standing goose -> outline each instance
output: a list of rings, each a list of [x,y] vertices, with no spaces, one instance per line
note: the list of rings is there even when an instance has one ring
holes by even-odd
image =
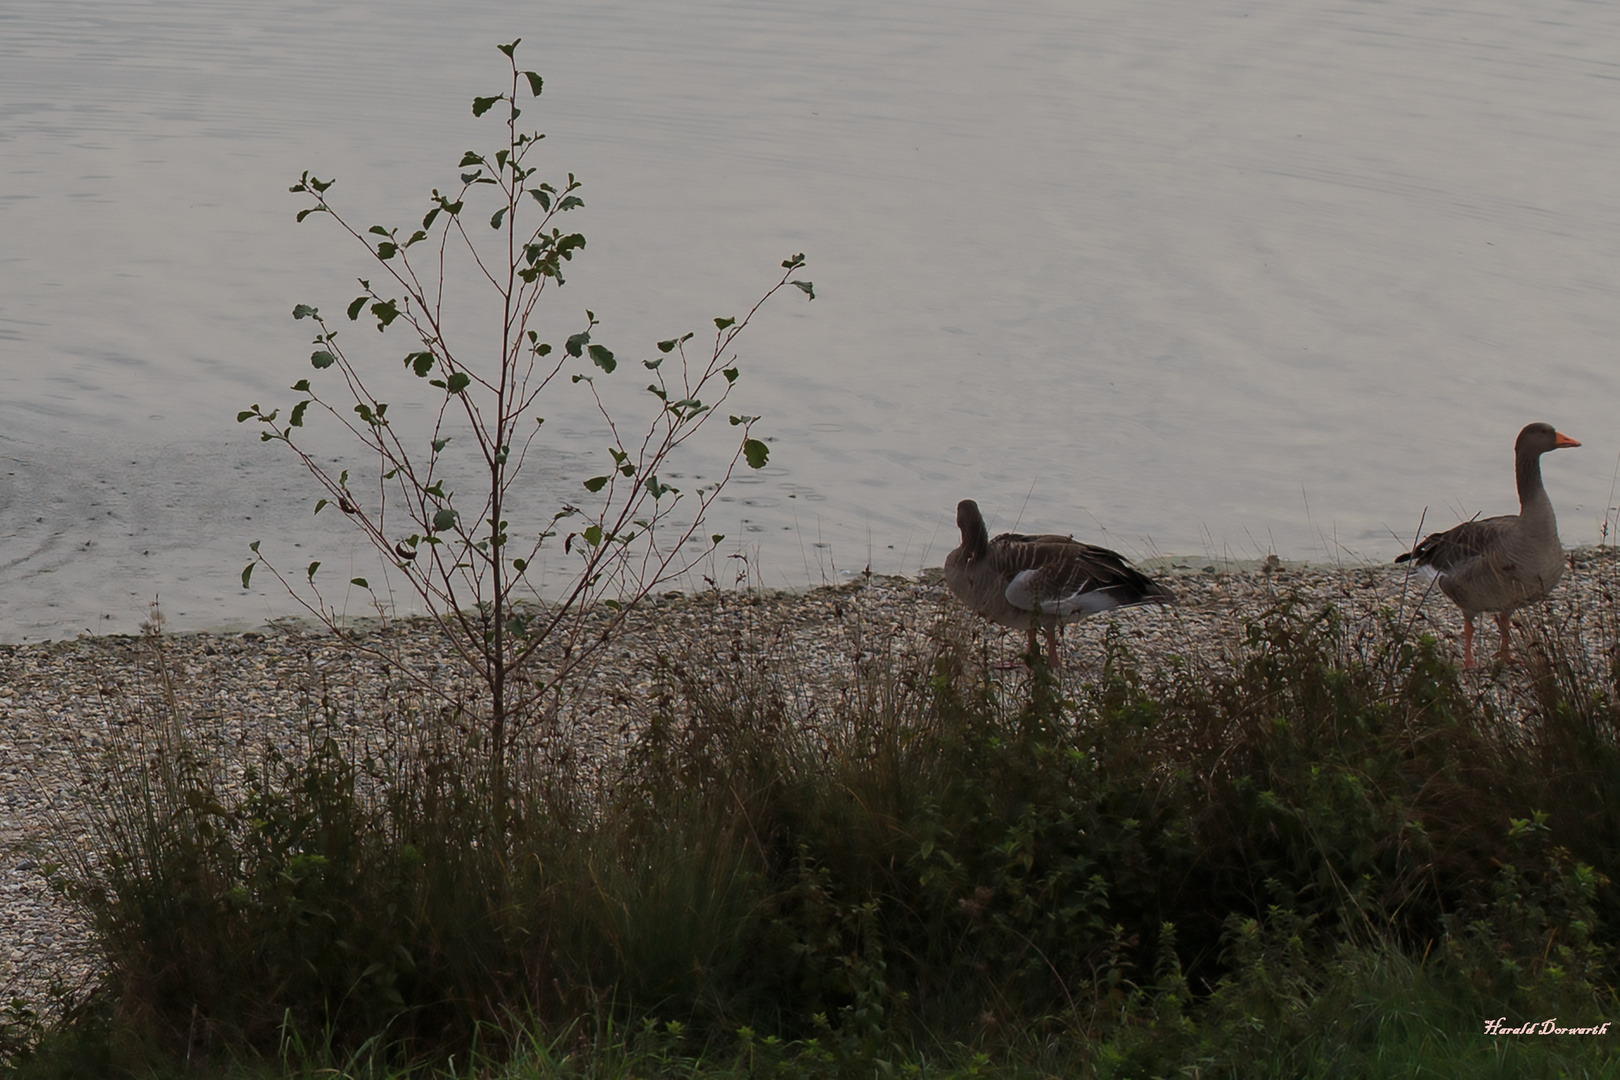
[[[1115,551],[1079,542],[1068,536],[1004,533],[991,539],[976,501],[962,500],[956,513],[962,543],[946,556],[944,571],[949,590],[979,616],[1011,628],[1028,630],[1028,654],[1035,655],[1037,626],[1045,630],[1049,663],[1055,670],[1058,665],[1056,632],[1058,625],[1119,606],[1174,602],[1173,592],[1134,569]]]
[[[1543,485],[1540,464],[1541,454],[1559,448],[1582,445],[1546,423],[1532,423],[1521,430],[1515,444],[1515,473],[1521,513],[1467,521],[1448,530],[1428,535],[1411,551],[1395,558],[1397,563],[1410,561],[1437,574],[1440,589],[1461,608],[1465,619],[1464,667],[1476,667],[1472,647],[1475,617],[1482,612],[1494,612],[1501,633],[1500,661],[1510,663],[1510,615],[1514,610],[1545,598],[1560,578],[1567,561],[1557,532],[1553,507]]]

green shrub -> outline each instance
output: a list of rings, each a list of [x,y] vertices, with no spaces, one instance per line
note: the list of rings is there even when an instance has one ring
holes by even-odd
[[[116,1036],[175,1055],[212,1047],[273,1058],[291,1046],[319,1061],[384,1051],[389,1060],[438,1060],[475,1051],[499,1061],[572,1031],[610,1058],[630,1044],[712,1065],[745,1057],[767,1075],[856,1075],[931,1057],[968,1068],[978,1059],[1063,1073],[1256,1075],[1349,1075],[1400,1055],[1456,1057],[1483,1016],[1597,1016],[1613,1004],[1616,929],[1612,854],[1579,835],[1612,783],[1608,689],[1529,690],[1527,700],[1465,690],[1428,642],[1381,615],[1363,621],[1285,603],[1255,625],[1222,671],[1140,663],[1115,639],[1096,678],[1069,689],[988,674],[949,622],[923,658],[867,650],[845,678],[813,685],[768,625],[688,660],[663,659],[638,742],[617,768],[594,779],[535,754],[517,762],[508,817],[498,826],[482,757],[454,715],[402,698],[379,723],[400,735],[371,750],[343,741],[331,716],[313,715],[303,752],[267,752],[236,781],[179,722],[139,726],[150,741],[124,748],[98,829],[108,859],[64,872],[109,953]],[[1531,759],[1569,762],[1554,783],[1523,765]]]

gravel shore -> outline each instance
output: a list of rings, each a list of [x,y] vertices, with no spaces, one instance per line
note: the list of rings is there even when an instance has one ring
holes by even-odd
[[[84,924],[67,904],[51,894],[40,873],[42,836],[86,845],[84,783],[95,775],[102,749],[126,730],[164,715],[165,687],[153,638],[84,636],[72,641],[0,648],[0,998],[45,1007],[52,982],[80,985],[93,977],[96,963]],[[715,593],[661,598],[633,615],[625,633],[609,646],[592,678],[569,697],[568,720],[587,752],[610,754],[634,736],[635,707],[651,686],[653,656],[704,660],[743,643],[766,643],[796,664],[809,695],[843,681],[862,659],[877,653],[926,656],[942,619],[979,639],[992,660],[1012,660],[1022,649],[1023,635],[980,623],[951,601],[936,571],[919,580],[874,578],[792,594]],[[1063,638],[1066,678],[1083,678],[1102,655],[1102,638],[1112,624],[1144,662],[1175,655],[1198,667],[1225,664],[1243,640],[1245,623],[1288,596],[1312,607],[1331,602],[1352,617],[1388,608],[1460,649],[1461,614],[1423,578],[1391,565],[1315,566],[1284,564],[1238,566],[1164,558],[1146,567],[1178,592],[1175,607],[1130,609],[1069,627]],[[403,689],[397,671],[325,633],[288,623],[248,633],[161,635],[164,664],[180,712],[222,746],[299,745],[313,708],[324,697],[344,722],[363,727],[370,705]],[[1613,548],[1577,550],[1553,599],[1515,620],[1531,635],[1588,626],[1595,615],[1611,627],[1620,560]],[[451,691],[471,684],[426,623],[408,622],[356,631],[360,644],[392,655],[417,675]],[[1482,693],[1510,693],[1523,671],[1482,669],[1474,678]],[[1495,627],[1485,619],[1478,644],[1482,658],[1495,652]]]

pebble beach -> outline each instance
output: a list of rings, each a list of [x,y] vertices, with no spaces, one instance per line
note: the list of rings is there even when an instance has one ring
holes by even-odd
[[[88,796],[109,746],[168,715],[170,695],[187,722],[215,746],[249,753],[269,742],[293,748],[306,738],[312,713],[323,712],[360,736],[377,704],[428,683],[452,695],[475,684],[427,622],[356,627],[344,641],[323,629],[288,622],[242,633],[94,637],[36,645],[0,645],[0,998],[47,1009],[51,984],[86,987],[98,970],[87,929],[68,902],[52,894],[41,872],[55,844],[89,845]],[[566,699],[568,732],[585,755],[609,759],[635,737],[639,705],[653,686],[655,656],[702,663],[742,648],[775,651],[792,660],[808,695],[837,684],[873,655],[927,657],[943,624],[970,635],[991,663],[1016,661],[1024,636],[976,621],[949,597],[937,570],[918,579],[873,577],[796,593],[717,592],[659,597],[637,610]],[[1236,654],[1247,624],[1288,597],[1312,608],[1331,603],[1351,618],[1389,610],[1461,652],[1462,616],[1423,576],[1392,565],[1220,564],[1163,558],[1143,567],[1176,590],[1175,606],[1125,609],[1068,627],[1063,638],[1064,679],[1085,679],[1100,661],[1111,626],[1145,665],[1174,656],[1195,667],[1221,666]],[[1571,551],[1570,568],[1550,601],[1515,618],[1521,634],[1612,626],[1620,556],[1607,547]],[[1510,690],[1522,669],[1488,667],[1467,675],[1485,692]],[[1487,618],[1480,627],[1481,658],[1495,652],[1496,628]],[[1577,638],[1601,648],[1598,633]]]

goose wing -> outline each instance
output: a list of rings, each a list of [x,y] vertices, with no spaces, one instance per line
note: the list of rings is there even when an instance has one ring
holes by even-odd
[[[1133,568],[1115,551],[1055,535],[1001,534],[991,543],[1005,581],[1005,598],[1016,608],[1058,617],[1081,616],[1132,604],[1172,602],[1172,592]]]
[[[1448,530],[1431,534],[1425,538],[1411,551],[1397,557],[1396,562],[1411,562],[1420,567],[1428,567],[1442,574],[1457,573],[1482,563],[1496,564],[1506,559],[1511,539],[1521,521],[1518,516],[1507,515],[1464,522]],[[1511,564],[1494,567],[1500,571],[1512,570]]]

